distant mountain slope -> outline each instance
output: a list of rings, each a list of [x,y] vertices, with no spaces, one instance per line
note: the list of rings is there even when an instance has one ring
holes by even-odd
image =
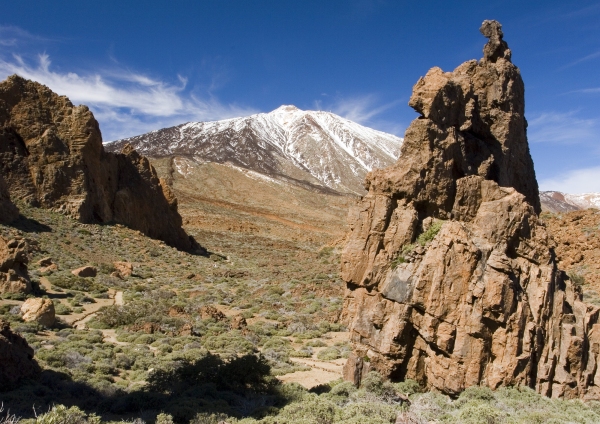
[[[567,212],[591,208],[600,208],[600,193],[569,194],[556,191],[544,191],[540,193],[540,200],[542,204],[542,209],[545,211],[557,213],[558,212]]]
[[[118,151],[128,142],[140,153],[148,157],[183,156],[202,162],[228,163],[273,177],[288,180],[304,181],[342,192],[364,194],[363,182],[367,171],[391,165],[398,158],[402,139],[393,135],[374,130],[328,112],[316,111],[304,111],[289,105],[280,107],[272,112],[213,122],[192,122],[109,143],[104,147],[110,151]]]

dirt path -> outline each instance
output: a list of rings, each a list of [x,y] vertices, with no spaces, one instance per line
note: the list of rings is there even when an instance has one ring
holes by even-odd
[[[290,358],[292,362],[312,368],[308,371],[299,371],[276,377],[281,381],[287,383],[295,382],[309,389],[318,385],[327,383],[342,378],[343,369],[346,359],[342,358],[331,361],[326,361],[320,360],[316,357],[319,351],[340,342],[346,342],[349,338],[349,332],[331,332],[326,335],[323,340],[327,346],[322,348],[316,348],[312,358]]]

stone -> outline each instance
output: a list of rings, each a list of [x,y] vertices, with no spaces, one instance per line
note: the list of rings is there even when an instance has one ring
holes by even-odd
[[[114,266],[120,278],[123,278],[131,276],[133,272],[133,265],[128,262],[118,261],[113,263]]]
[[[12,332],[8,322],[0,320],[0,387],[4,388],[8,388],[12,386],[20,380],[26,378],[35,378],[40,374],[41,370],[34,358],[34,350],[30,347],[25,339],[19,335]]]
[[[25,240],[21,238],[16,238],[7,240],[0,236],[0,293],[21,293],[26,294],[31,292],[32,288],[27,269],[28,260],[27,253],[27,244]]]
[[[124,146],[121,153],[105,152],[98,123],[87,106],[74,106],[66,97],[55,94],[44,85],[14,75],[0,83],[0,173],[4,178],[12,199],[19,199],[35,206],[59,211],[84,223],[120,223],[182,250],[194,250],[200,247],[182,228],[182,220],[177,209],[177,200],[166,183],[160,180],[148,160],[128,145]],[[0,208],[5,197],[0,186]]]
[[[200,313],[201,319],[212,319],[218,322],[226,320],[226,316],[220,311],[213,306],[209,305],[205,305],[207,306],[202,306],[199,311]]]
[[[234,315],[231,319],[230,328],[236,330],[242,330],[246,328],[247,326],[247,322],[245,318],[241,315]]]
[[[55,322],[55,309],[52,300],[41,298],[28,298],[21,306],[22,319],[26,322],[36,322],[41,325],[49,328],[53,326]]]
[[[9,223],[15,220],[19,217],[19,209],[15,206],[11,200],[9,191],[5,179],[0,173],[0,223]]]
[[[78,268],[71,271],[72,274],[79,277],[96,277],[97,273],[97,269],[95,267],[91,266],[85,266]]]
[[[499,23],[486,20],[480,30],[489,39],[482,61],[468,61],[449,73],[435,67],[415,84],[409,104],[421,115],[408,127],[398,163],[388,168],[371,172],[365,184],[369,191],[349,212],[350,233],[342,253],[342,277],[348,284],[341,318],[349,328],[353,350],[343,370],[344,378],[357,384],[368,371],[375,370],[394,380],[414,379],[429,389],[456,396],[469,386],[482,385],[495,389],[501,386],[525,385],[551,397],[597,397],[600,393],[600,319],[600,308],[582,302],[582,293],[557,266],[548,232],[538,217],[540,210],[538,188],[526,136],[524,110],[524,87],[518,68],[514,66]]]

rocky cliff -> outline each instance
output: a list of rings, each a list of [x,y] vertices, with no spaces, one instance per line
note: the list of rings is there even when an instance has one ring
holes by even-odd
[[[19,215],[19,211],[17,207],[13,204],[10,198],[10,194],[7,186],[5,181],[0,173],[0,223],[8,223],[16,219]]]
[[[527,385],[546,395],[572,397],[598,394],[600,375],[596,373],[600,342],[599,308],[582,303],[580,290],[557,267],[546,229],[537,218],[540,208],[537,184],[527,142],[524,112],[524,86],[518,68],[511,63],[511,54],[497,21],[485,21],[480,30],[488,40],[481,61],[470,60],[449,73],[435,67],[415,84],[409,104],[421,115],[409,126],[397,165],[368,174],[366,184],[369,192],[348,215],[352,230],[342,256],[342,275],[348,286],[343,315],[350,329],[354,350],[344,369],[345,378],[358,382],[366,371],[374,369],[393,379],[413,378],[428,387],[454,396],[469,386],[481,384],[494,388],[503,385]]]
[[[177,209],[177,202],[167,186],[159,180],[155,171],[146,159],[137,154],[133,149],[125,147],[122,153],[109,153],[104,151],[99,126],[87,106],[73,106],[65,96],[59,96],[41,84],[26,80],[15,75],[0,83],[0,170],[6,181],[12,198],[26,201],[32,205],[59,210],[83,222],[117,222],[141,231],[154,238],[161,239],[175,247],[188,250],[194,247],[194,242],[181,227],[182,221]]]

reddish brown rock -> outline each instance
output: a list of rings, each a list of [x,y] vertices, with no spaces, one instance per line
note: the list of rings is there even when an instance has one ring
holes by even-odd
[[[540,208],[537,185],[525,133],[524,88],[518,69],[510,61],[510,53],[497,22],[485,21],[481,30],[489,39],[482,61],[468,61],[449,74],[435,67],[415,85],[410,103],[421,115],[408,128],[399,161],[389,168],[372,172],[366,180],[369,192],[349,214],[351,233],[342,255],[342,274],[348,288],[342,317],[349,326],[354,350],[345,367],[345,378],[358,383],[365,373],[374,369],[393,379],[413,378],[429,388],[455,396],[469,386],[482,384],[494,388],[504,385],[526,385],[550,397],[599,396],[600,376],[597,372],[600,349],[600,308],[581,302],[581,292],[557,267],[545,227],[538,219]]]
[[[177,210],[177,201],[166,184],[160,181],[155,171],[146,158],[139,155],[129,146],[125,146],[120,154],[104,152],[99,125],[86,106],[73,106],[65,96],[59,96],[41,84],[26,80],[15,75],[0,83],[0,173],[5,177],[12,198],[25,200],[33,205],[60,211],[85,223],[98,222],[118,222],[140,231],[147,235],[164,241],[174,247],[187,250],[197,248],[197,244],[182,229],[182,220]]]
[[[4,321],[0,320],[0,390],[9,388],[18,381],[24,378],[34,378],[42,371],[33,358],[34,352],[25,339],[11,331],[9,323]]]
[[[97,273],[97,269],[95,267],[91,266],[85,266],[81,267],[71,271],[72,274],[79,277],[96,277]]]
[[[220,311],[213,306],[208,305],[206,306],[202,306],[199,311],[200,313],[201,319],[212,319],[218,322],[226,320],[226,316]]]
[[[245,318],[241,315],[236,315],[231,318],[231,323],[230,325],[231,329],[238,330],[242,330],[246,328],[247,326],[247,322]]]
[[[41,298],[29,298],[21,306],[22,319],[26,322],[36,322],[41,325],[49,328],[53,326],[55,322],[55,309],[52,300]]]
[[[127,262],[118,261],[113,263],[113,264],[116,269],[117,274],[118,273],[120,278],[123,278],[131,276],[133,272],[133,266],[131,263]]]
[[[28,274],[27,267],[28,260],[27,253],[27,245],[24,239],[18,238],[6,240],[0,236],[0,293],[29,293],[32,289]]]

